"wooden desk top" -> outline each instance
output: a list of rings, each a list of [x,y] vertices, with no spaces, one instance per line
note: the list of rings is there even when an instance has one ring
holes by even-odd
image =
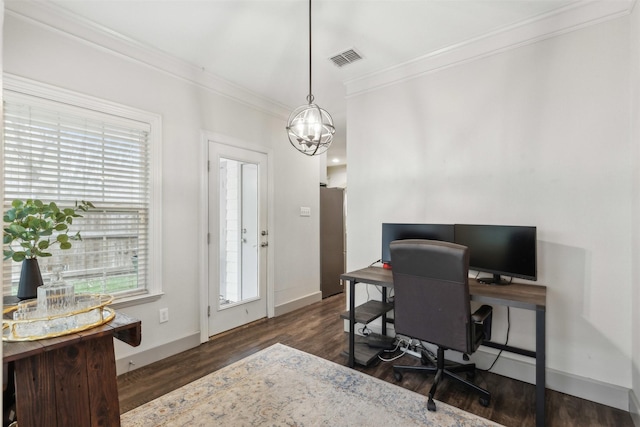
[[[141,324],[140,320],[134,319],[122,313],[116,312],[115,318],[108,323],[80,332],[58,337],[33,341],[7,342],[3,340],[3,362],[5,363],[29,357],[33,355],[63,347],[85,340],[96,338],[106,335],[112,335],[116,338],[132,346],[138,346],[141,342]]]
[[[514,283],[507,285],[494,285],[482,284],[473,278],[469,278],[469,292],[472,300],[483,303],[492,304],[492,303],[531,310],[546,310],[546,286],[520,283]],[[362,269],[342,274],[340,278],[344,280],[360,282],[388,287],[393,287],[393,278],[391,270],[380,267],[367,267]]]
[[[387,287],[393,287],[393,281],[391,269],[385,269],[381,267],[367,267],[365,268],[342,274],[340,277],[343,280],[354,280],[357,282],[363,282],[375,285],[379,285]]]

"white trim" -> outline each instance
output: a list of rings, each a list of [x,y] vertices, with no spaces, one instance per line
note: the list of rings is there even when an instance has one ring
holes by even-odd
[[[629,391],[629,411],[633,422],[636,427],[640,427],[640,401],[632,388]]]
[[[200,281],[199,286],[200,314],[199,318],[200,328],[200,343],[207,342],[209,338],[208,333],[208,288],[209,284],[208,251],[208,236],[209,234],[208,225],[208,141],[207,132],[201,132],[199,172],[200,180],[200,208],[198,213],[199,247],[199,275]]]
[[[422,57],[361,77],[345,81],[347,99],[362,94],[398,83],[405,82],[424,75],[495,54],[550,38],[602,22],[629,14],[636,0],[621,0],[619,1],[598,1],[576,2],[521,23],[503,28],[433,52]]]
[[[164,294],[164,292],[150,293],[145,292],[137,294],[126,296],[118,299],[109,306],[114,309],[119,310],[124,308],[138,305],[153,302],[159,300]]]
[[[630,396],[630,389],[590,378],[559,371],[546,367],[546,388],[626,411],[631,407]],[[530,358],[503,352],[490,372],[531,384],[535,384],[535,361]],[[482,347],[470,356],[471,362],[481,369],[487,369],[494,361],[499,351],[486,347]],[[463,361],[461,353],[454,351],[446,351],[445,358],[454,362],[463,363],[470,363]],[[369,329],[377,333],[381,333],[381,323],[372,322],[367,325]],[[393,336],[395,332],[392,327],[387,327],[387,334]],[[348,331],[348,323],[345,319],[345,331]]]
[[[185,351],[199,346],[198,332],[191,334],[153,348],[147,349],[143,351],[117,359],[116,362],[116,374],[120,375],[125,373],[159,361],[178,354]],[[115,346],[123,345],[117,340],[115,340]],[[121,352],[116,348],[116,355]]]
[[[198,228],[200,235],[199,241],[200,249],[200,283],[199,287],[200,293],[200,342],[203,343],[209,340],[208,297],[209,275],[208,270],[208,256],[209,246],[207,242],[208,226],[208,145],[210,141],[261,153],[267,155],[267,172],[268,178],[267,187],[268,207],[267,218],[269,234],[268,239],[271,248],[275,247],[275,237],[272,232],[275,228],[274,215],[274,191],[275,187],[273,157],[273,150],[260,145],[249,143],[243,140],[220,133],[203,130],[201,134],[200,160],[200,207]],[[275,257],[271,249],[267,257],[267,318],[275,317],[274,297],[275,293]]]
[[[623,410],[629,410],[629,389],[624,387],[552,369],[546,367],[546,388]],[[527,358],[516,358],[517,356],[503,352],[491,372],[535,385],[535,360]],[[497,351],[482,346],[471,358],[480,368],[489,367],[495,359]],[[463,361],[461,359],[457,359],[451,354],[451,360]]]
[[[3,50],[4,42],[3,44],[5,4],[4,0],[0,0],[0,79],[0,117],[4,117],[4,104],[3,100],[4,78],[2,74],[3,66]],[[4,165],[4,126],[0,130],[0,165]],[[4,174],[0,172],[0,200],[4,200]],[[3,276],[4,278],[3,265],[4,263],[0,262],[0,289],[4,289]],[[1,307],[4,311],[3,302],[0,302],[0,309]],[[3,374],[0,374],[0,380],[3,379]]]
[[[604,21],[626,15],[633,9],[636,0],[603,1],[602,0],[574,2],[524,22],[502,28],[487,34],[436,51],[424,56],[393,67],[345,82],[347,98],[390,85],[412,79],[428,73],[542,40]],[[10,2],[5,6],[6,14],[67,36],[110,54],[151,68],[256,109],[262,112],[282,118],[289,117],[290,107],[223,79],[201,68],[171,56],[153,47],[142,44],[48,2],[25,2]]]
[[[300,298],[296,299],[280,305],[275,308],[275,315],[279,316],[290,312],[307,306],[314,303],[322,300],[322,292],[318,291]]]
[[[25,2],[12,2],[6,5],[6,14],[58,33],[104,52],[159,71],[258,110],[264,113],[281,118],[287,118],[291,108],[219,77],[206,70],[171,56],[153,47],[145,45],[116,33],[89,20],[80,17],[54,4],[47,2]]]
[[[616,385],[581,376],[546,368],[546,388],[623,410],[628,410],[629,404],[629,389]],[[519,360],[503,353],[492,371],[497,374],[534,384],[535,372],[535,362],[526,360]],[[495,358],[496,354],[481,348],[472,359],[481,367],[489,366]]]
[[[146,291],[138,296],[134,295],[123,296],[123,304],[138,300],[142,302],[162,294],[162,148],[162,119],[160,115],[65,89],[21,77],[7,73],[3,73],[4,90],[33,96],[86,109],[148,124],[152,130],[150,134],[151,168],[150,187],[149,231],[152,242],[148,247],[149,255],[149,270]]]

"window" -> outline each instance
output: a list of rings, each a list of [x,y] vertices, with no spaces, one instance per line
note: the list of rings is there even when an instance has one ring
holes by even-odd
[[[73,207],[76,201],[84,200],[92,202],[96,208],[84,213],[71,226],[71,235],[80,230],[83,241],[75,241],[69,250],[52,249],[53,257],[38,258],[45,282],[47,264],[66,264],[65,280],[76,285],[76,292],[108,293],[120,297],[160,293],[159,259],[160,255],[159,211],[160,120],[159,116],[12,77],[5,78],[4,103],[4,212],[14,199],[39,199],[47,203],[53,201],[61,207]],[[6,259],[3,270],[4,295],[15,295],[22,264]]]

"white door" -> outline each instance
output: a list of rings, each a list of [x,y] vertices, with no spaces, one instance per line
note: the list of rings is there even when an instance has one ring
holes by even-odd
[[[267,316],[267,300],[266,296],[268,235],[267,226],[267,154],[209,141],[209,146],[208,225],[210,236],[208,264],[209,290],[209,337]]]

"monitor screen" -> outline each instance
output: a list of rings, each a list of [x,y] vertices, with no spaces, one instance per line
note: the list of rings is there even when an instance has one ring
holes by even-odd
[[[493,278],[479,278],[479,281],[488,283],[505,284],[500,275],[523,278],[530,280],[537,280],[536,253],[536,227],[524,226],[482,225],[455,224],[455,243],[468,246],[470,255],[469,269],[493,274]]]
[[[381,262],[385,264],[391,264],[391,259],[389,246],[391,242],[395,240],[414,239],[424,239],[454,242],[454,224],[417,224],[395,223],[382,223],[382,251]]]

